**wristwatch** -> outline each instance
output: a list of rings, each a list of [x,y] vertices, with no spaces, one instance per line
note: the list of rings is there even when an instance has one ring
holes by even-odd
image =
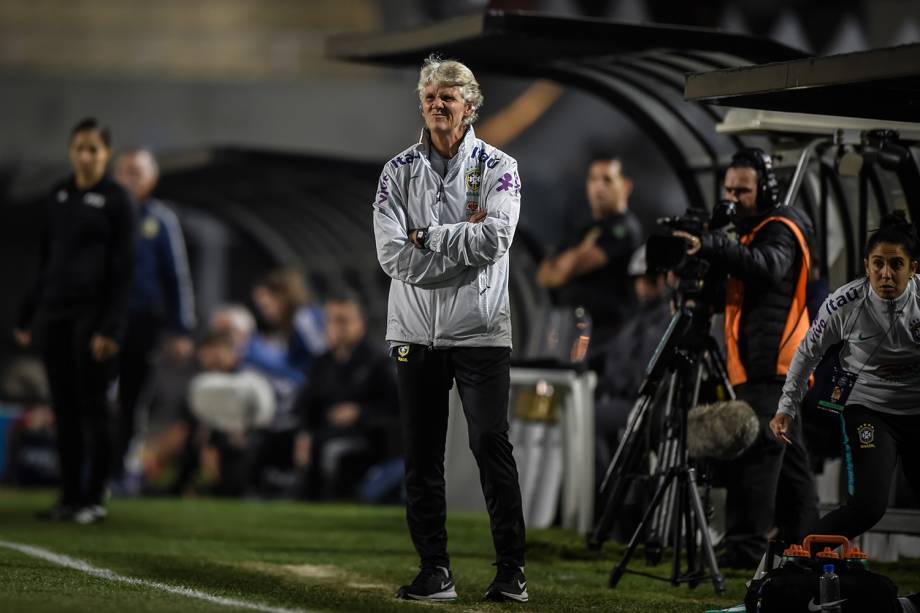
[[[429,236],[429,232],[427,228],[420,228],[415,230],[415,241],[418,246],[423,247],[427,247],[427,241]]]

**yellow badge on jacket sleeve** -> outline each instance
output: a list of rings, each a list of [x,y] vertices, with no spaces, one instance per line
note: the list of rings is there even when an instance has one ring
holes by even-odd
[[[141,231],[143,236],[148,239],[155,238],[159,232],[160,226],[158,220],[150,216],[149,218],[145,219],[142,225]]]

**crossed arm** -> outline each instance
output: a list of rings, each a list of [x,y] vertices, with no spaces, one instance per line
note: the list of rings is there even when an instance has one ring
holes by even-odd
[[[420,245],[407,214],[404,196],[399,185],[384,171],[381,176],[374,207],[374,225],[378,259],[383,269],[391,278],[422,287],[436,285],[474,268],[494,263],[506,253],[511,244],[519,213],[519,182],[514,167],[514,176],[518,183],[514,189],[497,190],[496,185],[483,186],[483,210],[465,222],[429,226],[426,246]]]

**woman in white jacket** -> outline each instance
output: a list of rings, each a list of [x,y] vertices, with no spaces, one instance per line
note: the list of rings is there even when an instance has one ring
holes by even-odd
[[[396,365],[406,464],[407,524],[420,559],[420,571],[411,584],[399,587],[397,598],[443,602],[457,599],[447,546],[444,459],[450,389],[455,381],[468,423],[470,447],[478,464],[496,551],[496,576],[484,595],[490,600],[528,601],[524,571],[525,529],[518,475],[508,434],[508,407],[512,334],[509,292],[509,251],[519,216],[522,188],[515,159],[477,138],[472,126],[484,98],[471,70],[459,62],[431,57],[422,64],[417,91],[425,125],[420,140],[384,165],[374,202],[374,225],[378,262],[391,279],[386,336]]]
[[[843,426],[844,455],[847,468],[849,498],[845,504],[819,520],[812,532],[854,537],[872,528],[886,512],[891,481],[899,458],[913,489],[920,494],[920,385],[920,279],[917,275],[918,239],[914,226],[907,221],[902,210],[884,217],[878,229],[867,240],[865,263],[866,276],[842,286],[826,300],[790,366],[777,413],[770,424],[776,437],[787,440],[811,374],[827,350],[838,350],[831,376],[816,386],[818,407],[840,413]]]

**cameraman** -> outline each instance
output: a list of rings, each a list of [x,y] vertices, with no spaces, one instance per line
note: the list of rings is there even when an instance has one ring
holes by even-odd
[[[761,436],[740,458],[719,470],[728,487],[725,550],[719,561],[721,566],[754,569],[765,551],[769,531],[776,524],[784,541],[799,541],[817,516],[817,496],[799,421],[789,435],[791,442],[786,448],[771,435],[769,424],[782,392],[783,381],[795,351],[809,328],[805,291],[810,264],[809,241],[813,231],[810,221],[800,210],[782,206],[771,158],[760,149],[743,149],[734,155],[724,178],[725,196],[737,209],[736,226],[738,242],[715,232],[698,237],[682,231],[673,232],[688,241],[688,254],[702,256],[723,279],[727,276],[724,307],[726,357],[729,377],[738,398],[751,404],[761,421]],[[783,499],[783,517],[774,517],[777,494]]]

